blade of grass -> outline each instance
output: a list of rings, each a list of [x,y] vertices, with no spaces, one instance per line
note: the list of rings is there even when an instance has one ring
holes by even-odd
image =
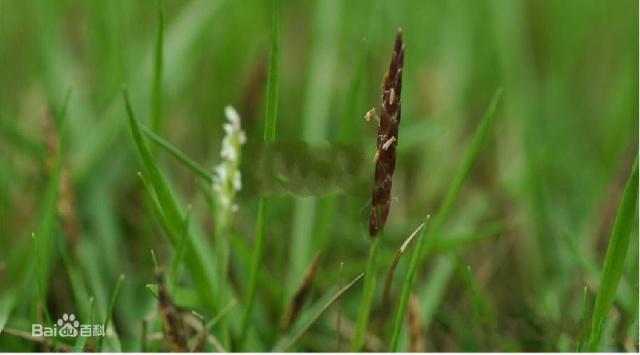
[[[341,344],[341,320],[342,316],[341,307],[341,303],[338,299],[338,302],[336,306],[337,310],[336,323],[336,352],[340,352]],[[338,285],[339,289],[343,287],[343,276],[344,262],[341,261],[339,270]]]
[[[119,294],[122,283],[125,277],[124,274],[121,274],[118,279],[111,296],[105,319],[103,324],[103,328],[105,333],[104,335],[99,337],[96,346],[97,351],[100,352],[102,349],[103,342],[107,335],[107,331],[117,299]]]
[[[458,235],[445,235],[436,242],[432,250],[433,253],[442,253],[454,251],[467,247],[478,242],[484,241],[500,237],[502,233],[509,228],[509,222],[495,222],[485,226],[479,227],[477,231]]]
[[[307,300],[310,294],[318,267],[320,259],[320,254],[318,253],[308,267],[302,282],[298,287],[288,307],[283,316],[282,321],[285,330],[288,330],[295,321]]]
[[[184,84],[183,75],[184,65],[191,53],[191,49],[195,46],[203,30],[220,7],[222,1],[197,0],[191,2],[178,14],[167,28],[164,45],[166,55],[163,59],[163,85],[179,91]],[[120,105],[119,100],[116,96],[102,114],[94,129],[90,130],[78,145],[72,160],[72,172],[78,181],[82,181],[91,176],[91,172],[99,164],[106,159],[113,159],[114,149],[126,126],[122,124],[119,113]],[[152,73],[149,65],[153,51],[153,45],[145,50],[145,58],[140,62],[138,67],[132,72],[136,74],[131,81],[131,92],[137,97],[143,97],[147,103],[149,90],[147,84]]]
[[[269,57],[269,64],[267,84],[266,103],[266,116],[264,134],[263,138],[265,142],[271,143],[275,141],[276,134],[278,107],[280,44],[280,0],[272,0],[271,5],[272,18],[271,31],[271,45]],[[258,214],[254,246],[251,258],[251,268],[245,301],[246,303],[242,321],[239,343],[240,350],[244,349],[246,342],[254,304],[262,255],[268,208],[268,201],[265,197],[261,197],[259,203]]]
[[[142,132],[153,142],[165,150],[187,168],[200,177],[208,184],[210,184],[212,180],[212,174],[175,147],[165,140],[145,127],[142,127]]]
[[[170,292],[172,292],[176,286],[180,276],[182,270],[182,266],[187,244],[187,239],[189,236],[189,227],[192,211],[191,204],[188,208],[184,223],[183,234],[175,254],[172,260],[171,265],[171,271],[168,282]]]
[[[13,309],[16,304],[16,295],[15,291],[10,289],[5,292],[0,299],[0,334],[1,334],[8,320]]]
[[[184,219],[181,215],[178,205],[151,154],[144,141],[139,124],[132,109],[127,91],[125,87],[123,94],[129,120],[131,131],[145,171],[149,178],[149,184],[145,184],[150,192],[157,198],[158,205],[157,209],[171,243],[177,248],[182,236]],[[203,301],[212,312],[216,310],[216,295],[215,288],[216,282],[214,278],[217,274],[214,262],[215,258],[210,254],[211,250],[203,239],[197,238],[197,234],[193,234],[189,237],[185,256],[185,260]]]
[[[78,336],[75,343],[73,348],[75,352],[84,352],[84,348],[87,340],[87,337],[82,336]],[[93,324],[94,322],[94,298],[90,296],[88,303],[89,310],[88,321],[86,324]]]
[[[291,333],[283,338],[275,347],[274,352],[286,352],[291,351],[291,348],[308,330],[321,316],[326,310],[330,307],[359,280],[365,275],[361,274],[354,279],[335,293],[330,292],[306,312],[299,320],[293,328]]]
[[[249,280],[247,288],[246,302],[241,330],[240,342],[241,346],[240,349],[243,349],[244,343],[248,335],[248,328],[250,323],[253,307],[255,300],[259,274],[260,262],[262,258],[262,252],[264,240],[264,236],[266,227],[267,201],[264,197],[260,199],[258,211],[256,236],[251,257],[251,266]]]
[[[390,352],[395,352],[397,348],[399,336],[412,287],[413,282],[418,268],[420,256],[424,242],[424,233],[431,215],[427,215],[420,231],[420,235],[418,237],[417,244],[415,248],[410,262],[409,269],[404,282],[400,301],[394,322],[394,325],[390,345]]]
[[[427,239],[417,247],[414,252],[419,259],[413,265],[413,257],[412,260],[413,268],[417,269],[418,265],[432,252],[443,227],[451,212],[452,208],[471,169],[479,154],[481,148],[486,140],[495,120],[497,107],[502,95],[502,88],[498,88],[495,93],[487,110],[481,122],[474,135],[472,142],[467,151],[462,166],[458,171],[433,222],[433,226],[428,232],[427,237],[421,236],[420,240]],[[395,320],[394,328],[392,332],[391,347],[392,351],[396,351],[399,334],[402,324],[402,320],[406,311],[406,306],[412,285],[415,271],[411,266],[403,286],[403,291]],[[446,277],[445,282],[450,277],[451,272],[443,273]],[[428,328],[429,322],[424,322],[424,326]],[[421,234],[425,234],[426,228],[424,228]],[[428,311],[430,307],[423,307]]]
[[[589,317],[592,311],[593,305],[593,300],[590,296],[587,285],[583,290],[583,297],[581,313],[580,318],[580,331],[577,338],[576,343],[576,347],[575,352],[582,352],[584,349],[584,345],[587,343],[591,328],[591,323]]]
[[[62,261],[67,273],[75,299],[75,310],[79,313],[74,313],[82,319],[86,320],[89,316],[90,309],[87,300],[92,299],[89,295],[86,285],[79,271],[80,270],[78,266],[70,256],[67,250],[67,246],[63,243],[64,239],[60,238],[59,245],[60,243],[59,250]]]
[[[383,294],[383,304],[387,305],[390,299],[391,287],[395,271],[401,257],[404,253],[418,232],[422,230],[424,226],[423,222],[402,244],[400,248],[395,253],[385,279],[385,284]]]
[[[338,37],[341,21],[342,1],[330,0],[318,0],[313,7],[313,14],[307,85],[304,98],[302,130],[301,136],[304,141],[315,144],[327,139],[327,132],[329,125],[331,98],[334,88],[333,84],[338,44]],[[291,241],[289,245],[289,264],[287,278],[287,286],[285,291],[286,299],[292,297],[298,284],[303,276],[313,250],[320,250],[315,247],[322,245],[330,231],[318,227],[318,213],[330,213],[335,204],[319,204],[315,197],[306,197],[294,199],[294,212],[292,220],[292,228]],[[320,211],[326,208],[330,211]]]
[[[60,183],[62,167],[63,145],[63,132],[66,125],[66,116],[71,90],[68,88],[63,103],[55,121],[58,130],[57,141],[57,148],[54,154],[54,160],[53,167],[50,178],[45,191],[39,225],[36,233],[31,234],[34,240],[34,244],[36,257],[36,288],[40,304],[43,306],[47,322],[51,323],[51,317],[46,306],[46,298],[49,276],[49,269],[52,259],[54,247],[53,236],[57,213],[57,205],[60,192]]]
[[[466,153],[462,164],[455,176],[442,204],[439,209],[433,221],[432,228],[429,232],[427,241],[421,254],[422,259],[426,258],[432,251],[452,210],[453,206],[456,201],[473,165],[478,157],[481,148],[484,144],[495,120],[497,108],[502,96],[503,92],[502,88],[498,88],[494,94],[489,106],[482,120],[475,133],[472,141]]]
[[[589,351],[593,352],[598,351],[600,344],[602,331],[610,309],[614,301],[620,280],[623,272],[624,264],[631,236],[631,232],[636,216],[636,209],[638,189],[638,158],[637,155],[624,190],[611,234],[605,258],[598,291],[596,297],[592,319],[592,326],[589,344]]]
[[[154,272],[156,269],[157,271],[159,266],[155,252],[152,248],[150,251],[150,253],[154,267]],[[142,176],[141,174],[140,176]]]
[[[150,121],[153,132],[160,132],[161,119],[162,113],[162,80],[163,62],[164,28],[164,0],[157,0],[157,24],[154,61],[153,84],[151,94],[150,107],[151,117]]]
[[[380,241],[383,237],[383,230],[380,230],[370,246],[368,258],[365,271],[365,277],[362,296],[356,326],[354,337],[352,341],[351,351],[356,352],[360,350],[364,344],[364,339],[368,322],[371,307],[373,302],[376,280],[376,275],[375,271],[376,267],[378,250]]]
[[[219,314],[206,323],[206,327],[207,331],[209,331],[220,321],[237,305],[237,300],[233,299],[221,310]]]

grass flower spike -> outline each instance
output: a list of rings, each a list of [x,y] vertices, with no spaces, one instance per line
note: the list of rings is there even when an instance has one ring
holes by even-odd
[[[369,232],[373,240],[370,246],[366,267],[362,298],[351,348],[352,352],[360,351],[364,344],[364,340],[373,298],[375,293],[376,273],[376,266],[379,242],[389,212],[392,182],[396,156],[395,151],[398,141],[398,130],[401,114],[400,97],[401,93],[404,52],[404,44],[402,38],[402,33],[399,29],[397,34],[389,68],[383,77],[382,86],[382,102],[377,135],[377,149],[375,157],[375,166],[374,185],[371,200],[372,205],[371,210]],[[370,110],[365,117],[369,121],[375,114],[375,110]]]
[[[228,216],[237,210],[237,205],[235,205],[235,194],[242,188],[240,168],[241,147],[246,141],[246,137],[241,128],[239,115],[233,107],[227,106],[225,109],[225,115],[228,120],[224,125],[225,136],[222,142],[221,156],[222,162],[214,168],[213,188],[218,197],[218,206],[220,209],[220,215],[226,220]]]
[[[403,62],[404,58],[404,45],[401,31],[398,31],[388,72],[384,76],[382,84],[382,100],[377,139],[377,150],[375,158],[375,167],[374,186],[372,194],[372,207],[370,217],[370,235],[374,238],[383,227],[389,214],[392,179],[395,167],[396,154],[395,150],[398,142],[398,129],[401,117],[401,97]]]

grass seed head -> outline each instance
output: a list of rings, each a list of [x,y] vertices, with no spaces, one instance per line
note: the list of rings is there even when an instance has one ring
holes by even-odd
[[[389,68],[382,81],[382,102],[379,119],[375,165],[374,185],[372,195],[372,205],[370,217],[370,235],[374,238],[383,227],[388,217],[391,197],[392,179],[395,168],[396,152],[396,146],[398,142],[398,129],[401,117],[401,96],[404,53],[404,45],[401,31],[398,31]]]

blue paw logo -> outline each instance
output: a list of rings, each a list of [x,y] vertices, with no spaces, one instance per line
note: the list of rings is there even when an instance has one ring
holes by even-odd
[[[58,319],[57,324],[59,328],[58,335],[62,337],[76,337],[78,334],[78,329],[80,325],[79,321],[76,318],[74,314],[68,314],[64,313],[62,318]]]

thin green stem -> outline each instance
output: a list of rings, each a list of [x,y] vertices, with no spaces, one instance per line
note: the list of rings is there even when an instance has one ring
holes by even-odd
[[[263,138],[265,142],[270,143],[274,142],[276,138],[279,80],[280,42],[280,0],[272,0],[271,48],[270,49],[266,99],[266,116],[264,134]],[[262,257],[268,207],[268,200],[263,196],[260,200],[259,205],[255,239],[254,246],[251,258],[251,267],[248,287],[247,290],[245,309],[242,322],[240,339],[239,344],[241,351],[245,347],[257,289],[258,277]]]
[[[353,352],[357,352],[361,350],[364,344],[364,340],[375,290],[376,280],[376,264],[380,240],[384,237],[382,229],[375,237],[370,247],[365,273],[365,278],[359,312],[357,320],[355,333],[352,344],[351,351]]]
[[[390,346],[390,352],[394,352],[397,351],[399,336],[407,306],[413,283],[418,267],[424,243],[424,235],[427,228],[427,223],[430,217],[431,216],[427,215],[422,229],[411,259],[409,269],[404,282],[400,301],[394,322]]]
[[[258,275],[262,253],[266,224],[267,204],[267,200],[261,197],[259,205],[255,243],[251,257],[251,269],[247,293],[245,312],[243,318],[240,342],[241,346],[244,346],[248,333],[248,329],[250,322],[257,289]]]
[[[101,351],[103,342],[107,332],[108,328],[112,315],[120,290],[122,283],[125,277],[123,273],[119,277],[112,294],[111,297],[103,327],[105,335],[99,337],[97,343],[96,347],[97,351]]]
[[[229,274],[230,252],[228,223],[229,225],[230,215],[225,211],[218,211],[218,216],[221,217],[217,219],[214,238],[216,242],[217,255],[218,259],[218,264],[221,276],[219,279],[220,281],[220,286],[219,290],[220,294],[220,306],[224,305],[230,297],[230,292],[227,281]],[[219,324],[220,330],[220,341],[226,349],[230,349],[230,334],[226,322],[222,322]]]
[[[156,36],[154,59],[154,66],[153,85],[151,95],[151,125],[153,132],[158,133],[161,125],[162,105],[162,95],[163,53],[164,31],[164,0],[157,0],[158,20]]]
[[[267,85],[267,93],[266,118],[264,134],[264,142],[274,142],[276,138],[276,128],[278,108],[279,82],[280,43],[280,0],[272,0],[272,16],[271,45],[269,59],[269,69]]]

